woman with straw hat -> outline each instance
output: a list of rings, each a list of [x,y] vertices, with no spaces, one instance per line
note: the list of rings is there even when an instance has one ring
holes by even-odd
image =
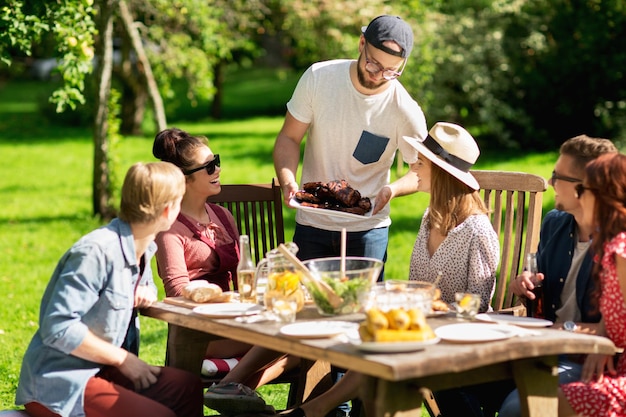
[[[444,277],[438,285],[444,302],[454,303],[455,293],[459,292],[479,294],[481,299],[480,311],[490,310],[490,303],[495,289],[497,269],[500,251],[498,238],[487,215],[488,211],[478,192],[479,184],[469,171],[479,156],[479,149],[473,137],[462,127],[453,123],[439,122],[432,127],[424,141],[418,141],[412,138],[403,138],[418,151],[417,173],[419,180],[418,191],[430,193],[429,207],[425,211],[413,250],[410,267],[410,279],[433,282],[441,271]]]
[[[471,135],[462,127],[451,123],[439,122],[432,127],[424,142],[408,137],[402,138],[420,153],[415,168],[419,182],[418,191],[430,193],[430,202],[419,231],[411,260],[411,278],[418,279],[416,271],[420,271],[419,279],[434,281],[439,271],[444,271],[444,278],[439,285],[445,298],[451,290],[454,298],[454,291],[475,292],[481,295],[481,311],[487,311],[495,286],[495,274],[499,257],[499,241],[486,214],[487,210],[478,193],[478,183],[469,171],[478,157],[479,149]],[[339,381],[323,394],[284,415],[291,417],[323,417],[338,404],[358,396],[363,385],[362,374],[349,370]],[[365,412],[374,409],[373,405],[368,403],[372,396],[361,396]],[[460,391],[446,391],[457,404],[461,399],[458,395]]]

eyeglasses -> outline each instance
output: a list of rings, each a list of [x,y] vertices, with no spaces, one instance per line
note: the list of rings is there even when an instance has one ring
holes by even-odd
[[[194,173],[203,169],[206,169],[206,172],[210,175],[211,175],[215,172],[216,168],[216,167],[220,167],[220,159],[219,154],[215,154],[214,159],[210,161],[205,165],[187,171],[183,171],[184,176],[185,175],[190,175]]]
[[[593,188],[587,187],[586,187],[581,183],[580,183],[575,186],[575,195],[577,199],[580,199],[585,190],[593,190]]]
[[[390,81],[397,78],[402,74],[403,70],[406,65],[407,60],[406,58],[398,71],[391,69],[385,69],[379,64],[370,61],[367,51],[367,44],[366,42],[363,49],[366,63],[365,68],[369,73],[373,74],[377,74],[382,72],[382,76],[385,80]]]
[[[573,182],[582,182],[582,179],[579,179],[571,177],[566,176],[562,176],[558,174],[553,169],[550,179],[553,185],[556,184],[556,181],[559,180],[575,183]]]

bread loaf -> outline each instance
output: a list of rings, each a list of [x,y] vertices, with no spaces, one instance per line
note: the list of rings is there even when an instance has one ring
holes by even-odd
[[[205,303],[209,302],[213,299],[222,296],[222,289],[218,285],[208,282],[204,280],[196,280],[192,281],[183,288],[183,296],[186,298],[198,303]]]

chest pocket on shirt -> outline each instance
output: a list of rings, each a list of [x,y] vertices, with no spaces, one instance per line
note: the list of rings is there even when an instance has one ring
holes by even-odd
[[[385,150],[390,138],[375,135],[367,131],[363,131],[356,148],[353,153],[353,157],[364,164],[370,164],[378,161]]]

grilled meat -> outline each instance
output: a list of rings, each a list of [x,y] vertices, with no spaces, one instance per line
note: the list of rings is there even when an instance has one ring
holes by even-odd
[[[363,215],[371,210],[371,202],[369,198],[362,198],[360,193],[349,185],[346,180],[335,180],[327,183],[319,182],[308,182],[303,185],[303,191],[297,191],[295,198],[304,206],[328,209],[347,212],[355,214]]]

